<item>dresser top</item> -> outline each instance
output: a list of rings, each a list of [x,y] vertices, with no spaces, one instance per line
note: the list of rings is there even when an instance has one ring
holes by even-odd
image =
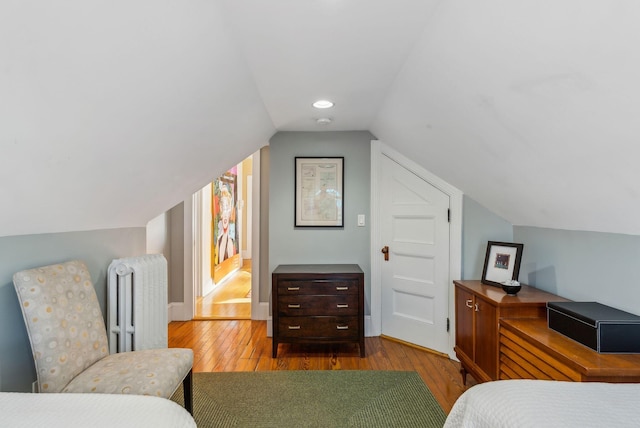
[[[584,375],[592,377],[618,377],[617,382],[624,382],[625,377],[635,377],[630,381],[637,382],[640,375],[640,354],[601,354],[549,328],[546,319],[500,319],[500,327],[511,331],[529,343],[549,354],[558,360]]]
[[[508,295],[499,287],[484,284],[479,280],[454,280],[454,284],[467,290],[489,301],[493,302],[496,306],[529,305],[546,305],[546,302],[567,301],[567,299],[527,285],[522,284],[522,290],[515,296]]]
[[[317,274],[350,273],[363,273],[362,269],[356,264],[294,264],[292,265],[278,265],[273,272],[275,274],[287,274],[292,273],[296,274],[301,273]]]

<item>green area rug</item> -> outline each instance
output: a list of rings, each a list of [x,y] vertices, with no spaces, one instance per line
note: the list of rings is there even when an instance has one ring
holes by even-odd
[[[443,427],[446,416],[428,388],[416,372],[402,371],[271,371],[260,372],[195,373],[193,381],[194,401],[194,418],[199,428],[214,427],[297,427],[369,427],[411,427]],[[182,388],[173,395],[172,399],[182,405]]]

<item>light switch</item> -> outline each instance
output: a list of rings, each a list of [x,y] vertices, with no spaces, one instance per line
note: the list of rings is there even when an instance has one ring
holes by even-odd
[[[360,227],[365,226],[365,215],[363,214],[359,214],[357,217],[357,225]]]

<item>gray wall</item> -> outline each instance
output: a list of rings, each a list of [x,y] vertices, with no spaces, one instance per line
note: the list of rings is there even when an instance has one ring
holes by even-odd
[[[335,263],[358,264],[365,273],[365,295],[370,296],[370,230],[369,226],[370,214],[370,162],[371,140],[375,138],[369,132],[355,131],[353,132],[280,132],[274,135],[270,141],[269,209],[269,273],[280,264]],[[294,228],[294,160],[295,156],[304,157],[344,157],[344,228]],[[366,214],[366,227],[356,227],[357,214]],[[266,284],[261,284],[261,296],[269,294],[270,281]]]
[[[260,152],[260,227],[259,252],[260,250],[258,271],[252,268],[252,275],[259,274],[259,302],[269,302],[270,298],[270,280],[271,276],[269,266],[269,217],[269,196],[270,152],[269,146],[264,146]]]
[[[640,315],[640,271],[637,267],[637,262],[640,258],[640,237],[618,234],[550,229],[520,226],[513,226],[473,200],[465,196],[463,212],[463,279],[481,279],[487,240],[524,243],[523,257],[519,277],[521,282],[575,301],[596,301],[623,310]]]
[[[464,196],[463,201],[462,248],[462,279],[480,279],[482,275],[483,267],[488,241],[509,242],[513,242],[513,228],[510,223],[494,214],[471,198]]]
[[[595,301],[640,315],[640,271],[637,264],[640,259],[640,236],[604,233],[548,229],[531,227],[515,226],[514,231],[514,240],[524,244],[523,258],[520,274],[520,281],[569,299],[579,301]]]
[[[31,385],[35,378],[35,372],[28,338],[12,281],[13,274],[21,270],[76,259],[84,260],[87,264],[98,295],[101,308],[106,314],[106,278],[108,265],[115,258],[144,254],[146,243],[145,228],[116,229],[80,232],[0,237],[0,391],[31,391]]]
[[[169,234],[169,254],[164,254],[168,261],[169,288],[168,293],[169,302],[184,302],[184,270],[185,266],[184,245],[184,203],[179,203],[168,212]]]

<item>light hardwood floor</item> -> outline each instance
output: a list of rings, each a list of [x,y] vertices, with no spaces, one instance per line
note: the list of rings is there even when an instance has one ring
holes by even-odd
[[[195,312],[195,319],[251,319],[251,299],[249,293],[251,290],[251,260],[245,260],[242,268],[233,274],[213,291],[207,295],[196,299]]]
[[[193,372],[256,371],[287,370],[409,370],[418,372],[447,414],[450,410],[453,404],[466,388],[462,383],[459,364],[445,357],[411,346],[381,337],[369,337],[365,338],[366,357],[360,359],[358,345],[306,345],[280,344],[277,358],[271,358],[272,341],[266,334],[266,321],[238,320],[196,320],[184,322],[170,322],[169,327],[169,346],[193,348],[194,354]],[[474,384],[473,379],[468,375],[467,387]]]

